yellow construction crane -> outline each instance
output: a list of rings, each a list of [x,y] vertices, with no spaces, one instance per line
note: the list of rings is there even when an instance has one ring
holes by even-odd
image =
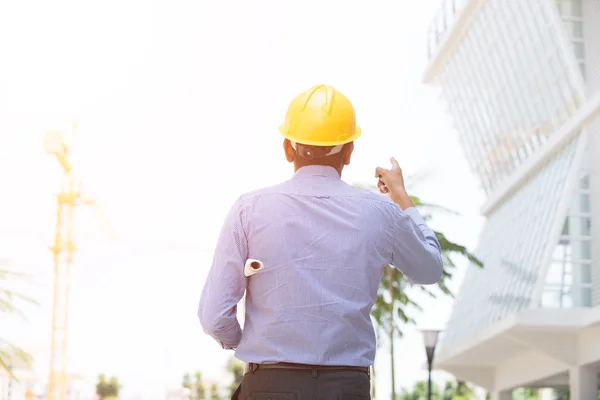
[[[69,308],[70,280],[70,270],[72,262],[72,256],[76,249],[73,242],[74,211],[77,206],[89,204],[82,196],[81,189],[81,182],[73,175],[69,149],[61,132],[57,131],[50,131],[44,137],[43,142],[46,152],[55,156],[62,168],[63,175],[61,189],[57,196],[56,221],[54,243],[51,248],[54,262],[54,283],[52,315],[50,361],[47,400],[65,400],[66,394],[66,375],[67,335]]]
[[[70,286],[70,271],[73,255],[76,250],[73,240],[74,214],[76,208],[83,205],[92,206],[108,234],[112,242],[120,242],[103,212],[91,198],[84,196],[81,190],[81,181],[74,175],[70,158],[70,150],[61,131],[48,131],[43,139],[43,144],[47,153],[56,157],[62,169],[62,180],[61,189],[57,197],[56,220],[54,243],[51,248],[54,262],[54,283],[52,315],[50,361],[47,400],[66,400],[67,384],[67,373],[66,369]],[[194,247],[177,244],[165,244],[164,247],[171,250],[182,247]],[[156,248],[156,244],[148,243],[149,247]]]

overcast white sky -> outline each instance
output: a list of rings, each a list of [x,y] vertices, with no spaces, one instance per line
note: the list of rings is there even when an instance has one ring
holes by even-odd
[[[317,83],[332,84],[353,100],[364,135],[357,141],[353,162],[343,174],[347,182],[373,183],[373,170],[394,155],[408,175],[430,168],[434,175],[414,189],[417,195],[462,212],[462,217],[440,217],[433,222],[451,238],[474,248],[481,224],[478,209],[484,198],[468,168],[436,90],[420,83],[426,63],[426,31],[440,1],[399,2],[395,0],[177,1],[110,1],[96,2],[0,2],[0,255],[13,257],[12,269],[34,273],[40,307],[27,310],[29,323],[2,319],[0,333],[26,346],[38,356],[37,369],[43,373],[48,364],[52,266],[48,248],[55,219],[53,194],[58,188],[59,168],[42,150],[40,137],[47,128],[61,127],[72,113],[80,125],[74,140],[78,171],[122,243],[110,245],[104,226],[91,209],[79,214],[77,238],[80,250],[74,265],[69,344],[69,370],[93,377],[99,372],[119,375],[131,394],[152,380],[161,399],[163,385],[178,385],[184,371],[200,369],[209,377],[219,377],[229,354],[202,333],[196,317],[197,303],[223,217],[236,197],[244,192],[287,179],[293,171],[283,157],[278,129],[289,100],[297,93]],[[426,376],[421,366],[425,359],[420,336],[412,327],[397,347],[397,380],[402,387]],[[452,303],[448,300],[424,300],[425,313],[419,316],[419,326],[444,328]],[[379,393],[389,391],[389,359],[383,347],[377,359]]]

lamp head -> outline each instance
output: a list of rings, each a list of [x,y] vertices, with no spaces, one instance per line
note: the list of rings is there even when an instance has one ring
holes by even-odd
[[[438,340],[438,338],[440,331],[438,330],[424,330],[422,332],[424,340],[424,344],[426,348],[435,348]]]
[[[438,330],[424,330],[422,331],[424,342],[427,358],[428,365],[431,370],[432,365],[439,334],[441,332]]]

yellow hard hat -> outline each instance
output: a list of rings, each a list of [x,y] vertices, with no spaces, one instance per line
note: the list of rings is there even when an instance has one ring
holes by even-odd
[[[355,110],[348,98],[331,86],[323,85],[317,85],[299,95],[290,103],[286,115],[285,123],[278,128],[281,134],[289,140],[300,144],[316,146],[336,146],[351,142],[358,138],[361,134],[361,129],[356,124]]]

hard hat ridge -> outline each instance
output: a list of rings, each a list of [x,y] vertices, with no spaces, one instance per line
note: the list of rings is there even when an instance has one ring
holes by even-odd
[[[284,123],[279,128],[281,134],[289,140],[303,145],[320,146],[337,146],[356,140],[361,134],[361,129],[356,124],[356,118],[355,111],[350,101],[340,92],[331,86],[320,84],[312,87],[294,98],[289,105]]]
[[[308,103],[316,92],[322,89],[325,93],[325,101],[322,106],[324,111],[327,116],[330,116],[332,112],[335,99],[335,93],[336,91],[333,87],[321,84],[312,87],[312,88],[305,92],[305,98],[303,106],[303,110],[307,108]]]

